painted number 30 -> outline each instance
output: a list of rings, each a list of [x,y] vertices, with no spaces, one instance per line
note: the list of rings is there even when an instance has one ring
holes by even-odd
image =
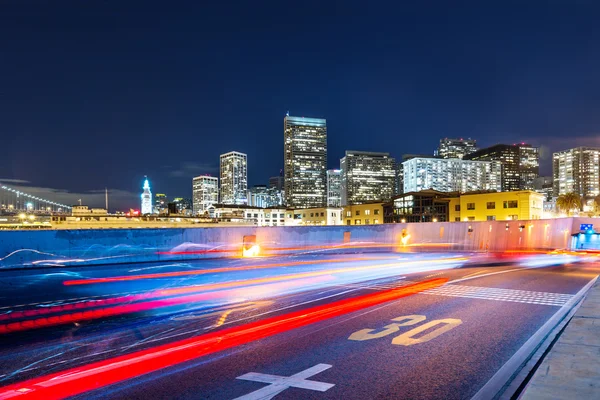
[[[447,319],[432,320],[397,336],[392,340],[392,344],[407,346],[427,342],[463,323],[460,319],[447,318]],[[381,330],[369,329],[360,330],[350,335],[349,340],[362,341],[380,338],[400,331],[400,327],[407,326],[411,326],[425,321],[426,317],[422,315],[410,315],[391,319],[395,322],[386,326]],[[416,338],[414,337],[425,331],[430,331]]]

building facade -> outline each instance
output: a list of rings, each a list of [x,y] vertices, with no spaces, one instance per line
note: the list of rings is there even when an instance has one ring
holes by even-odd
[[[415,192],[431,189],[441,192],[468,192],[484,190],[501,191],[502,165],[499,161],[470,161],[458,159],[448,159],[415,157],[403,162],[403,175],[404,193]]]
[[[250,206],[260,207],[265,208],[283,206],[283,192],[275,187],[268,187],[265,185],[256,185],[249,190],[248,198],[248,202]]]
[[[141,214],[144,215],[153,214],[152,199],[152,195],[149,183],[149,181],[146,177],[143,186],[143,192],[141,195]]]
[[[539,175],[539,148],[527,144],[521,143],[512,145],[500,144],[479,150],[465,156],[465,160],[494,161],[500,161],[502,164],[502,191],[530,190],[534,190],[534,181]]]
[[[552,176],[546,176],[542,177],[539,177],[534,180],[533,185],[536,192],[544,194],[545,198],[545,201],[550,201],[554,197],[553,178]]]
[[[303,226],[307,225],[311,226],[334,225],[342,225],[342,215],[343,209],[335,207],[318,207],[316,208],[311,208],[289,209],[286,212],[286,226]]]
[[[394,158],[390,157],[389,153],[353,151],[346,151],[345,156],[340,160],[341,174],[341,202],[343,206],[348,205],[359,204],[371,201],[386,201],[391,199],[394,195],[396,191],[396,163]]]
[[[464,156],[472,153],[477,151],[476,140],[470,138],[466,139],[459,139],[445,138],[440,140],[437,151],[436,150],[435,155],[445,159],[452,158],[456,158],[463,159]]]
[[[270,177],[269,180],[269,187],[271,188],[275,188],[280,191],[284,191],[284,177],[280,175],[281,176]]]
[[[287,115],[284,120],[284,169],[285,201],[287,206],[291,208],[301,208],[322,207],[327,204],[327,178],[326,174],[327,154],[327,128],[325,119],[297,117]]]
[[[166,212],[168,206],[168,200],[166,194],[160,193],[156,193],[154,197],[153,209],[154,209],[153,213],[156,214],[160,214]]]
[[[383,208],[384,202],[370,202],[361,204],[344,206],[342,215],[344,224],[347,225],[367,225],[380,224],[384,223],[384,212]]]
[[[430,189],[416,192],[409,192],[396,196],[389,202],[383,205],[384,219],[384,223],[432,222],[448,222],[450,219],[450,196],[458,196],[458,193],[447,193]]]
[[[193,213],[196,215],[202,215],[206,213],[211,205],[219,203],[218,195],[219,193],[218,177],[204,175],[193,178],[193,195],[192,199],[193,205]]]
[[[584,147],[579,147],[554,153],[553,154],[553,186],[554,196],[557,196],[572,192],[579,194],[583,199],[589,201],[600,194],[600,148]]]
[[[342,177],[341,174],[341,170],[337,169],[333,169],[331,170],[327,170],[327,207],[341,207],[341,181]]]
[[[234,151],[220,155],[220,202],[223,204],[233,204],[242,205],[248,203],[247,196],[248,185],[247,182],[247,155],[243,153]]]
[[[384,222],[390,223],[482,221],[511,220],[528,220],[541,219],[544,214],[544,195],[533,191],[523,191],[472,193],[464,194],[456,193],[446,193],[434,190],[423,190],[425,191],[407,193],[396,197],[390,202],[383,205],[384,213]]]
[[[450,198],[449,208],[450,214],[450,221],[485,221],[508,220],[527,220],[542,219],[544,212],[544,195],[533,191],[510,191],[508,192],[469,194],[464,194],[454,198]]]

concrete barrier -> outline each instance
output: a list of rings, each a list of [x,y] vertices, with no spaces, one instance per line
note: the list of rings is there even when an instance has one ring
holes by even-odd
[[[107,229],[20,231],[0,231],[0,269],[28,266],[82,265],[200,259],[204,258],[241,256],[245,236],[255,236],[256,243],[261,247],[261,254],[274,254],[297,253],[302,251],[337,252],[380,251],[384,245],[399,251],[410,249],[433,249],[477,251],[494,251],[540,249],[575,249],[580,225],[586,223],[600,223],[600,219],[582,218],[563,218],[547,220],[514,221],[453,222],[392,224],[357,226],[251,227],[172,228],[160,229]]]

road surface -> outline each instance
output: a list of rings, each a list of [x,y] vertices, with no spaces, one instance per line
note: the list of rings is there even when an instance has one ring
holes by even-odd
[[[282,258],[210,260],[188,263],[129,265],[86,268],[76,267],[1,272],[0,325],[3,343],[0,355],[0,398],[55,397],[135,399],[162,398],[193,399],[372,399],[395,398],[428,399],[471,399],[530,338],[600,272],[597,264],[562,256],[534,255],[504,266],[478,265],[469,254],[371,254],[309,255]]]

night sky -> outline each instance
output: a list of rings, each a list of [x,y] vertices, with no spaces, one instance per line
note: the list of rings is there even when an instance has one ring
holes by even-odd
[[[89,205],[103,205],[103,191],[106,186],[114,193],[113,206],[138,206],[143,175],[149,175],[154,191],[191,198],[191,177],[204,173],[218,174],[219,154],[234,150],[248,153],[250,185],[265,184],[283,168],[283,119],[288,109],[291,115],[327,118],[328,127],[329,168],[337,168],[345,150],[386,151],[399,158],[406,153],[432,153],[442,137],[473,137],[483,146],[524,141],[542,146],[542,173],[550,174],[551,152],[581,145],[600,145],[600,1],[392,1],[383,3],[360,1],[214,1],[80,1],[5,1],[0,2],[0,181],[26,187],[63,189],[61,200],[73,203],[82,196]]]

